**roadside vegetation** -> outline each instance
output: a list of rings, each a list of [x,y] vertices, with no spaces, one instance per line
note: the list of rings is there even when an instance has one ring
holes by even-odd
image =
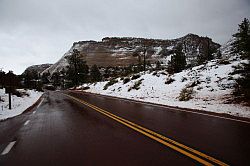
[[[182,101],[187,101],[191,99],[192,99],[192,95],[194,92],[192,87],[186,87],[182,89],[179,96],[179,100]]]
[[[234,90],[235,99],[240,102],[243,101],[250,105],[250,25],[249,21],[246,17],[239,25],[238,31],[237,33],[232,36],[234,36],[236,40],[233,44],[233,49],[234,53],[239,54],[242,60],[243,59],[244,60],[241,64],[235,67],[235,70],[233,74],[240,74],[240,78],[236,79],[235,91]]]
[[[106,83],[103,89],[103,90],[107,90],[109,86],[111,86],[119,81],[116,79],[112,79]]]
[[[142,84],[143,79],[141,79],[137,81],[127,90],[130,91],[134,89],[135,90],[139,90],[140,88],[141,83]]]
[[[232,63],[231,57],[239,57],[242,61],[239,65],[235,66],[235,70],[231,74],[231,78],[227,80],[230,82],[230,88],[234,87],[234,101],[239,102],[243,101],[250,104],[250,62],[249,64],[250,56],[249,50],[250,40],[249,20],[245,18],[239,25],[239,28],[237,33],[233,35],[235,40],[231,45],[232,49],[231,53],[225,56],[221,49],[215,50],[211,45],[211,39],[206,38],[206,48],[202,53],[197,56],[197,61],[194,63],[188,64],[186,55],[187,43],[180,43],[170,50],[161,50],[162,55],[171,55],[170,59],[163,65],[163,62],[157,61],[152,62],[146,58],[146,54],[150,53],[150,47],[146,47],[142,50],[136,50],[132,56],[138,58],[138,62],[127,66],[114,66],[116,67],[109,66],[105,67],[101,66],[93,65],[89,67],[85,61],[81,59],[81,55],[80,51],[76,49],[72,50],[71,55],[66,57],[67,58],[68,66],[60,71],[53,72],[53,74],[48,73],[44,73],[41,75],[35,71],[27,72],[15,77],[19,79],[20,86],[29,89],[41,90],[48,85],[57,88],[63,89],[72,88],[77,88],[84,84],[99,83],[97,82],[108,81],[103,87],[105,91],[109,87],[117,83],[120,79],[124,85],[127,85],[135,80],[134,85],[130,87],[128,91],[134,89],[139,90],[142,80],[138,80],[146,71],[157,77],[161,77],[161,75],[165,75],[165,82],[166,86],[176,83],[175,75],[183,71],[191,69],[196,66],[203,65],[199,70],[203,70],[207,65],[213,61],[216,61],[216,65],[228,65]],[[182,89],[179,99],[185,101],[191,98],[194,89],[201,91],[205,86],[200,86],[201,82],[198,78],[200,76],[194,76],[193,80],[190,82],[187,76],[183,76],[180,82],[185,82],[189,81],[186,88]],[[8,74],[1,71],[0,74],[0,82]],[[208,84],[212,83],[209,75],[205,81]],[[224,89],[228,88],[222,84],[219,88]],[[224,82],[223,77],[217,81],[220,82]],[[85,87],[81,89],[89,89],[89,87]],[[211,86],[210,91],[214,90]],[[237,74],[241,77],[236,77]],[[191,71],[195,73],[197,71]],[[212,68],[213,66],[207,67]]]

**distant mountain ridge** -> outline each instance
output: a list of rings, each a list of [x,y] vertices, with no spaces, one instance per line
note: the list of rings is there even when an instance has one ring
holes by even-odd
[[[43,72],[48,72],[52,74],[57,71],[60,71],[68,65],[67,61],[67,57],[71,56],[73,49],[79,50],[81,55],[82,59],[86,61],[89,66],[96,64],[96,65],[105,67],[110,66],[127,66],[131,64],[137,64],[141,55],[145,52],[147,61],[154,63],[157,61],[160,61],[165,64],[170,60],[174,50],[178,45],[182,45],[183,51],[186,56],[187,63],[193,66],[197,65],[198,60],[198,56],[206,57],[210,49],[212,52],[216,52],[220,45],[214,42],[210,38],[206,37],[201,37],[197,35],[193,34],[188,34],[183,37],[175,39],[170,40],[154,39],[136,38],[130,37],[106,37],[101,40],[103,41],[84,41],[74,42],[72,48],[64,54],[62,58]]]
[[[39,74],[43,72],[45,70],[53,65],[54,64],[42,64],[38,65],[34,65],[28,67],[28,69],[27,67],[23,73],[24,74],[30,72],[37,72]]]

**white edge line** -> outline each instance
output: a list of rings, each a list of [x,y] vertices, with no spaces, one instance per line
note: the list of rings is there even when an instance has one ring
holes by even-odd
[[[38,106],[37,107],[38,109],[44,100],[44,98],[42,98],[42,99]]]
[[[24,126],[28,125],[28,124],[30,121],[31,120],[27,120],[24,124]]]
[[[11,141],[3,151],[1,154],[2,155],[4,155],[10,152],[10,151],[16,142],[17,141],[12,141],[12,143]]]
[[[222,119],[226,119],[228,120],[240,122],[250,124],[250,122],[242,120],[235,119],[226,117],[222,117],[220,116],[214,115],[203,113],[187,110],[182,110],[186,108],[181,109],[165,106],[155,104],[147,102],[140,101],[136,101],[132,99],[121,98],[112,96],[105,95],[99,94],[95,94],[93,95],[97,95],[111,98],[115,99],[119,99],[120,100],[132,102],[137,103],[144,104],[148,105],[153,106],[164,108],[173,109],[171,110],[176,110],[184,112],[187,112],[195,114],[203,115],[207,116],[214,117]],[[90,93],[92,94],[94,93]]]
[[[157,105],[149,103],[147,103],[145,102],[146,105],[157,106],[157,107],[168,108],[174,110],[176,110],[184,112],[188,112],[190,113],[204,115],[214,117],[224,119],[235,121],[246,123],[250,123],[250,122],[242,120],[235,119],[226,117],[223,117],[215,115],[208,114],[199,112],[192,111],[188,110],[184,110],[176,108],[174,108],[166,106]],[[136,101],[131,101],[137,103],[143,103],[144,105],[144,102]],[[123,99],[121,100],[125,100],[127,99]],[[129,101],[128,99],[127,101]],[[185,109],[184,107],[183,109]]]
[[[33,114],[37,113],[35,112],[37,111],[33,111]]]

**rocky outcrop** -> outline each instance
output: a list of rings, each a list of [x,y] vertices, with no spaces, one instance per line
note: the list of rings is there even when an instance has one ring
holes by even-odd
[[[89,66],[96,64],[96,65],[105,67],[110,66],[127,66],[131,64],[136,64],[140,61],[143,54],[145,53],[147,61],[153,62],[160,61],[165,64],[170,60],[174,52],[172,51],[179,45],[181,45],[183,50],[182,51],[186,54],[187,63],[192,66],[197,65],[198,57],[202,57],[206,58],[209,52],[215,52],[221,46],[214,42],[208,37],[201,37],[197,35],[193,34],[189,34],[185,36],[177,39],[170,40],[150,39],[141,38],[123,37],[122,38],[116,37],[106,37],[101,40],[103,41],[83,41],[75,42],[69,51],[56,63],[44,71],[52,73],[56,71],[60,71],[68,65],[67,61],[67,57],[72,54],[73,49],[76,49],[80,51],[82,59],[86,61]]]
[[[35,73],[33,72],[37,73],[41,73],[45,70],[52,66],[52,64],[41,64],[39,65],[34,65],[27,68],[25,70],[23,73],[24,74],[25,73],[29,73],[27,72],[31,73]]]

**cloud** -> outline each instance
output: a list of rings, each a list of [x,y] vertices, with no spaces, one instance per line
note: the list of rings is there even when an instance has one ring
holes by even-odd
[[[173,1],[169,0],[75,0],[55,0],[51,1],[47,0],[40,1],[28,0],[0,0],[0,66],[6,70],[13,70],[18,74],[22,73],[25,68],[30,65],[42,63],[54,63],[69,49],[74,41],[85,40],[100,40],[106,36],[127,36],[168,39],[180,37],[188,33],[195,33],[199,35],[212,37],[213,40],[222,44],[228,40],[232,34],[236,32],[238,23],[245,17],[250,15],[250,4],[248,0],[212,0],[208,1],[202,0],[177,0]]]

